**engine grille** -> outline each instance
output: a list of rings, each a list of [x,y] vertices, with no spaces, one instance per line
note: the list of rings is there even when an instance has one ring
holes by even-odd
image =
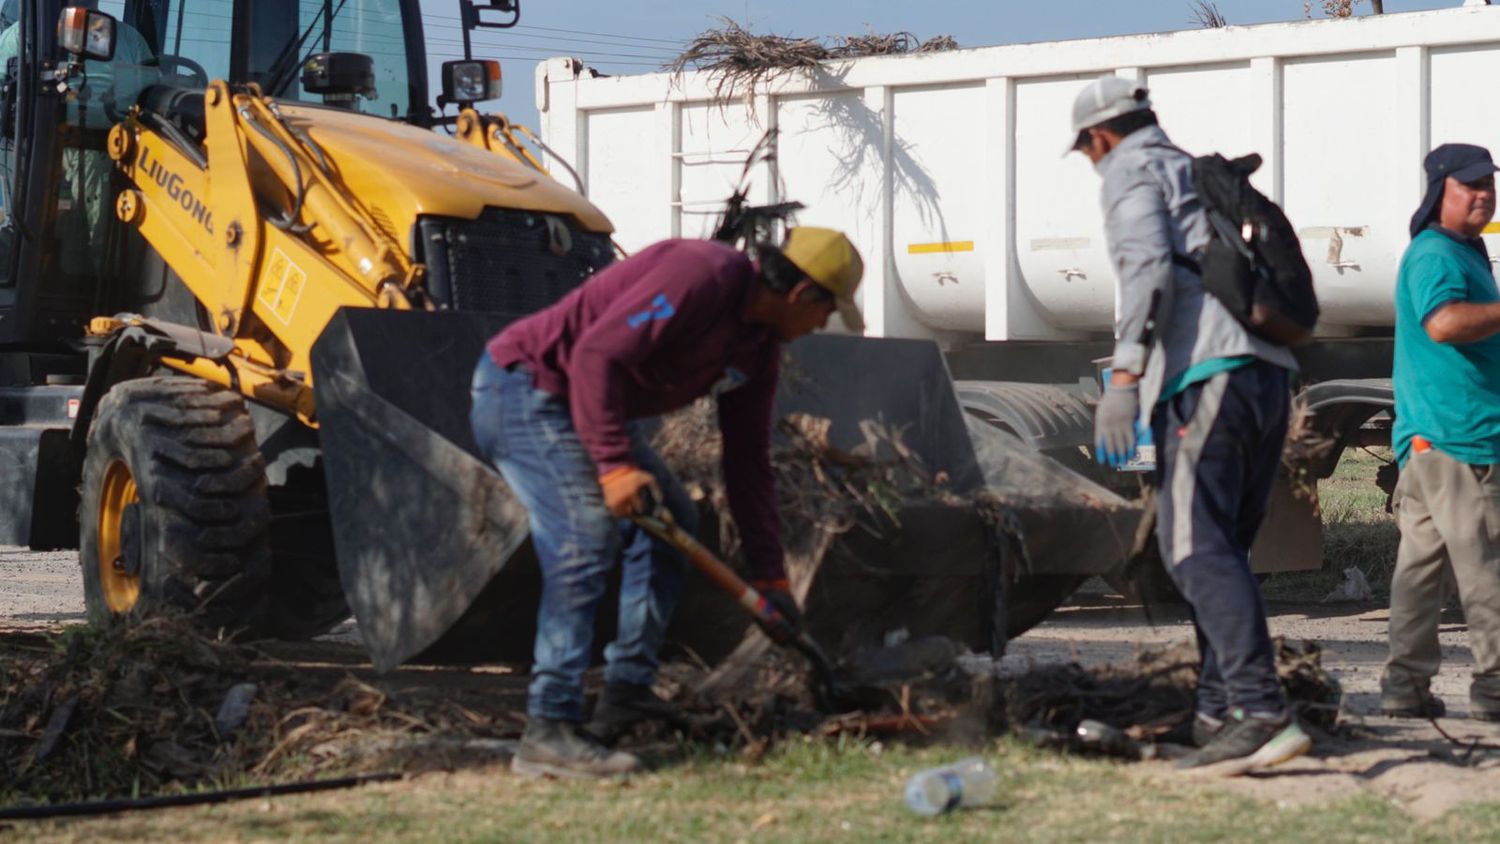
[[[518,315],[532,313],[554,303],[589,276],[612,262],[615,254],[608,235],[586,231],[570,218],[528,211],[487,209],[476,221],[426,217],[420,227],[429,272],[429,288],[436,301],[456,310],[497,312]]]

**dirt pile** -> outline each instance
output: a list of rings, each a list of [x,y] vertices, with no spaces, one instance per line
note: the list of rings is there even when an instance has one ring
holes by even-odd
[[[363,772],[412,763],[414,748],[432,746],[416,739],[492,737],[515,733],[515,725],[479,715],[454,703],[401,701],[348,675],[326,680],[270,658],[256,648],[209,636],[183,618],[160,618],[133,623],[117,622],[69,628],[0,652],[0,780],[6,801],[64,801]]]

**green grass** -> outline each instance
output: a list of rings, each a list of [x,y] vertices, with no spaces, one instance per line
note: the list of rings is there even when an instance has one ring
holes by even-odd
[[[1345,451],[1332,476],[1318,483],[1319,500],[1323,518],[1323,569],[1317,572],[1274,574],[1264,583],[1267,598],[1289,600],[1319,600],[1343,581],[1345,567],[1356,566],[1364,572],[1378,599],[1387,599],[1399,536],[1394,519],[1386,510],[1386,493],[1376,485],[1376,472],[1393,458],[1389,449],[1349,449]]]
[[[861,742],[807,741],[783,747],[758,764],[705,757],[624,783],[602,784],[527,780],[496,768],[430,776],[406,783],[335,793],[61,824],[26,825],[10,831],[32,841],[276,840],[453,842],[526,841],[974,841],[1038,842],[1181,841],[1375,842],[1500,841],[1500,803],[1457,810],[1436,822],[1417,824],[1388,802],[1369,795],[1291,809],[1232,795],[1210,784],[1146,773],[1138,766],[1058,756],[1002,741],[980,751],[999,771],[1001,803],[995,807],[926,820],[909,813],[900,801],[903,782],[914,771],[973,753],[959,748],[882,748]]]

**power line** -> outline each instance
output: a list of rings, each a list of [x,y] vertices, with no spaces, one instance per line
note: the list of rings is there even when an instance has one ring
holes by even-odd
[[[660,70],[660,65],[644,62],[613,60],[605,60],[597,63],[601,66],[628,66],[652,68]],[[500,60],[526,62],[538,62],[542,60],[537,57],[528,57],[497,55],[489,57]]]
[[[546,57],[566,55],[584,58],[592,56],[610,58],[652,60],[664,63],[671,60],[666,58],[640,54],[626,53],[616,53],[584,50],[580,51],[560,51],[556,49],[527,47],[522,45],[503,45],[502,50],[535,53]]]
[[[612,45],[594,46],[582,43],[563,41],[546,41],[535,43],[519,43],[511,38],[495,40],[470,39],[475,47],[483,46],[532,50],[549,50],[555,52],[612,52],[611,47],[619,48],[623,45]],[[675,59],[678,54],[670,51],[657,52],[648,48],[642,50],[632,49],[626,44],[620,54],[647,58],[660,59],[665,61]],[[427,43],[462,43],[461,39],[452,37],[452,33],[444,33],[440,35],[429,36],[425,39]]]
[[[529,41],[570,46],[574,44],[592,44],[610,47],[621,47],[659,52],[665,55],[676,55],[676,51],[663,47],[655,47],[647,45],[584,39],[562,39],[555,37],[520,34],[501,36],[507,44],[517,39],[525,39]],[[461,27],[436,26],[431,29],[441,29],[450,32],[462,32]]]
[[[582,58],[595,57],[654,60],[664,63],[672,58],[632,53],[619,53],[585,50],[561,50],[554,48],[545,48],[511,44],[495,45],[473,44],[473,48],[480,49],[487,47],[512,51],[534,52],[547,57],[565,54]],[[429,39],[428,44],[462,48],[462,42],[438,39]]]
[[[631,34],[619,36],[608,33],[591,33],[591,31],[575,30],[560,30],[554,27],[540,27],[530,24],[521,24],[516,26],[521,30],[532,30],[555,31],[555,33],[580,34],[592,34],[592,36],[609,37],[627,37],[631,40],[654,40],[661,43],[673,43],[673,45],[682,45],[682,39],[669,39],[669,37],[649,37],[642,34]]]
[[[681,48],[686,42],[681,39],[665,39],[610,33],[588,32],[523,24],[514,27],[514,30],[535,30],[559,33],[576,36],[581,35],[603,38],[626,43],[611,46],[628,46],[649,47],[652,43],[670,45],[675,48]],[[462,27],[450,17],[423,13],[423,19],[434,21],[443,26],[447,26],[457,29]],[[515,37],[546,37],[544,36],[527,36],[522,33],[516,33]],[[572,40],[588,40],[576,38]]]

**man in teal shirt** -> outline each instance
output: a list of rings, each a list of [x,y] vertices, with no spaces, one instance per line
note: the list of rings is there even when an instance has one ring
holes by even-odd
[[[1382,711],[1394,717],[1437,717],[1446,713],[1442,702],[1428,688],[1440,666],[1438,623],[1449,567],[1457,583],[1469,631],[1475,669],[1470,691],[1471,715],[1477,720],[1500,721],[1500,296],[1482,234],[1496,214],[1495,166],[1488,149],[1464,144],[1444,144],[1425,158],[1428,192],[1410,225],[1413,239],[1402,260],[1397,281],[1394,380],[1396,411],[1393,440],[1402,472],[1392,500],[1401,535],[1391,590],[1390,653],[1382,680]]]

